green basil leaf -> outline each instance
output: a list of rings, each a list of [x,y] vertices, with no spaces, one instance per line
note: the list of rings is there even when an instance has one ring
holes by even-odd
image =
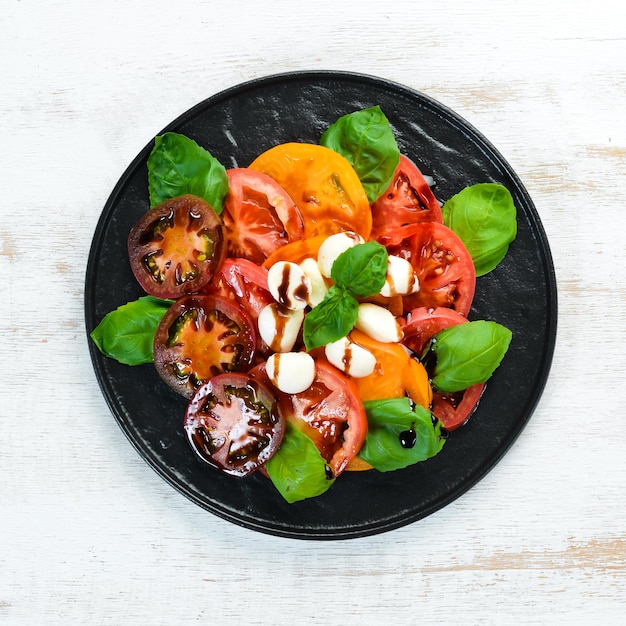
[[[483,275],[494,269],[506,255],[510,244],[516,237],[517,232],[516,209],[510,192],[501,185],[490,183],[483,183],[467,187],[447,201],[442,208],[444,223],[460,237],[471,255],[475,266],[477,276]]]
[[[412,406],[407,397],[364,402],[368,423],[368,432],[365,442],[358,455],[380,472],[394,471],[425,460],[434,456],[441,450],[445,442],[441,435],[441,423],[437,420],[433,421],[430,411],[419,405]],[[405,445],[413,443],[412,447],[404,447],[402,441]]]
[[[105,355],[127,365],[138,365],[153,362],[153,341],[156,330],[161,319],[171,305],[173,301],[160,299],[150,296],[144,296],[135,301],[127,303],[108,313],[90,334],[91,338],[100,351]]]
[[[328,477],[326,461],[322,458],[313,441],[287,421],[284,438],[279,448],[271,458],[264,464],[267,472],[274,485],[288,503],[292,503],[323,494],[331,487],[335,479]]]
[[[370,108],[348,114],[340,118],[325,131],[320,140],[320,144],[337,152],[343,156],[350,162],[360,179],[370,204],[385,192],[399,163],[400,152],[390,123],[378,105]]]
[[[441,392],[451,393],[463,390],[474,384],[482,383],[489,379],[501,362],[509,347],[512,337],[511,330],[495,322],[479,320],[457,325],[440,331],[431,345],[431,350],[436,354],[436,362],[432,383],[434,388]]]
[[[323,300],[306,315],[303,327],[303,338],[307,351],[338,340],[347,335],[353,329],[358,313],[358,302],[353,296],[340,286],[332,285],[326,294]]]
[[[331,269],[331,277],[334,282],[344,288],[356,297],[367,297],[379,293],[385,282],[387,271],[388,255],[385,247],[375,241],[370,241],[352,247],[341,253],[334,262]]]
[[[150,204],[151,209],[168,199],[186,194],[192,194],[202,198],[220,215],[223,208],[223,202],[228,190],[228,180],[224,166],[207,151],[191,139],[178,133],[169,132],[155,138],[155,145],[147,161]]]

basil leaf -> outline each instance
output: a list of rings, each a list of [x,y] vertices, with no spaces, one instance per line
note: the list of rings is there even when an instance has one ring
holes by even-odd
[[[385,247],[375,241],[370,241],[350,248],[341,253],[334,262],[331,269],[331,277],[334,282],[344,288],[356,297],[367,297],[379,293],[385,283],[387,271],[388,255]]]
[[[155,145],[147,161],[150,203],[151,209],[167,199],[186,194],[192,194],[203,198],[219,215],[223,208],[223,202],[228,190],[228,180],[224,166],[206,150],[198,145],[194,140],[177,133],[169,132],[155,138]]]
[[[489,379],[502,360],[509,347],[512,336],[511,330],[495,322],[481,320],[464,323],[439,331],[431,345],[431,350],[436,354],[436,362],[432,383],[434,388],[441,392],[450,393],[463,390],[474,384],[482,383]]]
[[[323,494],[331,487],[335,479],[328,477],[326,461],[322,458],[313,441],[287,421],[284,438],[279,448],[265,464],[267,472],[274,485],[287,502],[291,503]]]
[[[340,286],[332,285],[326,294],[323,300],[306,315],[303,327],[303,338],[307,351],[338,340],[347,335],[352,329],[356,321],[358,313],[358,302],[353,296]]]
[[[516,209],[510,192],[501,185],[490,183],[483,183],[467,187],[447,201],[442,208],[444,223],[461,238],[473,259],[477,276],[483,275],[494,269],[507,253],[510,243],[515,239],[517,232]]]
[[[358,455],[380,472],[385,472],[400,469],[435,456],[442,448],[445,442],[441,435],[441,423],[437,420],[433,423],[431,412],[419,405],[412,406],[407,397],[364,402],[368,423],[368,432],[365,442]]]
[[[370,204],[383,194],[389,186],[396,168],[399,163],[400,152],[388,120],[378,105],[370,108],[351,113],[340,118],[325,131],[320,140],[320,144],[337,152],[343,156],[350,162],[360,179]]]
[[[144,296],[135,301],[127,303],[108,313],[90,334],[91,338],[102,353],[107,356],[127,365],[138,365],[153,362],[153,342],[155,333],[159,323],[165,313],[174,301],[160,299],[150,296]]]

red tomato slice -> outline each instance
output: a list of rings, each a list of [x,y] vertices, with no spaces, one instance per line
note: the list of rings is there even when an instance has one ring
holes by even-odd
[[[298,209],[288,193],[271,177],[261,172],[245,168],[227,169],[229,190],[225,200],[222,216],[227,236],[228,255],[232,257],[242,257],[254,262],[260,264],[273,252],[287,243],[301,239],[304,231],[302,218]]]
[[[212,280],[225,258],[226,246],[221,219],[203,199],[192,195],[183,195],[166,201],[144,214],[131,230],[128,239],[128,250],[131,268],[138,282],[147,293],[156,297],[173,299],[198,291]]]
[[[316,445],[321,455],[327,462],[334,477],[340,475],[355,457],[363,445],[367,431],[367,421],[364,408],[360,400],[354,383],[325,360],[319,359],[316,362],[316,376],[311,386],[303,392],[296,394],[287,394],[277,391],[280,408],[286,419],[307,435]],[[263,365],[259,365],[250,372],[253,377],[259,377],[261,382],[268,380]]]
[[[371,238],[376,239],[406,225],[422,222],[434,222],[443,223],[442,211],[438,202],[425,179],[416,165],[405,156],[401,154],[400,161],[388,189],[371,205],[373,224]]]
[[[220,296],[234,302],[246,311],[251,320],[256,324],[260,311],[266,306],[275,301],[269,290],[267,280],[268,270],[246,259],[240,258],[226,258],[219,273],[213,281],[206,289],[206,293]],[[270,348],[257,333],[257,356],[264,359],[269,356]]]
[[[476,409],[485,387],[485,383],[471,386],[465,390],[451,394],[444,394],[437,392],[433,394],[433,403],[431,411],[441,422],[444,427],[450,432],[466,423]]]
[[[185,416],[184,427],[191,447],[203,461],[228,474],[240,477],[246,476],[261,467],[277,450],[283,438],[285,421],[280,412],[274,395],[270,388],[242,373],[225,373],[212,378],[197,389],[188,405]]]
[[[248,312],[252,319],[256,320],[260,311],[267,305],[275,301],[269,290],[267,280],[268,270],[244,258],[226,258],[218,274],[213,281],[205,290],[208,293],[221,296],[234,301]]]
[[[419,278],[420,289],[417,293],[402,297],[405,313],[417,307],[447,307],[467,316],[470,310],[475,291],[476,275],[472,259],[461,239],[450,229],[443,224],[432,222],[425,222],[402,227],[383,237],[379,238],[379,242],[385,246],[389,253],[409,260],[414,268]]]
[[[435,308],[428,308],[422,307],[411,311],[403,328],[404,335],[403,344],[420,357],[428,344],[435,335],[446,328],[468,322],[464,316],[450,309],[441,307]],[[447,430],[451,431],[466,423],[476,409],[481,396],[484,390],[485,383],[469,386],[466,390],[450,394],[445,394],[433,390],[432,412]]]
[[[198,387],[214,376],[229,371],[246,371],[250,366],[255,355],[256,335],[253,324],[245,311],[235,304],[221,297],[206,295],[191,295],[177,300],[168,310],[157,327],[154,340],[154,365],[161,378],[177,393],[190,398]]]

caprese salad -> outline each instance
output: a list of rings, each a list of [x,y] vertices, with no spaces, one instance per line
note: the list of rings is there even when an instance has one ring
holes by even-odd
[[[393,471],[430,458],[442,450],[447,433],[463,425],[474,412],[487,382],[507,351],[512,333],[494,320],[468,320],[477,278],[498,266],[516,235],[516,211],[511,195],[503,186],[491,183],[471,184],[440,204],[429,182],[409,156],[400,153],[391,125],[378,106],[344,115],[328,128],[317,143],[287,142],[270,147],[246,167],[228,169],[188,136],[170,132],[157,137],[148,161],[149,206],[128,235],[129,264],[145,295],[108,313],[90,334],[101,353],[129,365],[153,363],[161,379],[188,402],[179,424],[197,458],[213,468],[239,478],[261,470],[289,503],[323,494],[344,471]]]

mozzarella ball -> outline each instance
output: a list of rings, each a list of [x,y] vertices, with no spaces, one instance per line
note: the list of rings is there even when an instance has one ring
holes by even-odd
[[[311,290],[309,294],[308,304],[313,307],[320,303],[324,298],[328,290],[328,287],[321,273],[317,262],[312,258],[307,258],[300,263],[300,266],[308,278],[311,286]]]
[[[355,327],[375,340],[385,343],[399,342],[403,337],[403,333],[393,314],[387,309],[378,305],[370,303],[361,303],[359,306]]]
[[[295,394],[305,391],[313,382],[315,378],[315,364],[313,359],[307,352],[286,352],[284,353],[276,353],[270,356],[266,363],[266,372],[269,379],[280,391],[290,394]]]
[[[325,353],[326,357],[331,364],[352,377],[359,378],[367,376],[373,372],[376,365],[376,359],[374,355],[364,348],[345,337],[341,339],[325,346]]]
[[[407,295],[419,291],[419,281],[414,269],[410,262],[404,258],[389,254],[388,261],[387,273],[384,285],[380,292],[384,296],[389,297],[397,295]]]
[[[304,310],[290,310],[275,303],[266,306],[260,311],[257,322],[259,334],[261,338],[270,348],[273,352],[287,352],[291,351],[297,341],[304,318]]]
[[[353,232],[349,231],[334,234],[325,239],[318,250],[318,263],[321,274],[329,279],[331,273],[332,265],[338,256],[345,251],[354,246],[364,242],[363,237]]]
[[[295,310],[304,309],[307,305],[311,289],[310,281],[302,269],[298,264],[286,261],[279,261],[270,267],[268,274],[268,287],[271,294],[278,303],[290,309]]]

